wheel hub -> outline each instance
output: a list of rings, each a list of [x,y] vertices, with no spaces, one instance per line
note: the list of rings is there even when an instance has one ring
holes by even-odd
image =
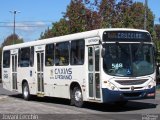
[[[24,96],[27,97],[28,95],[28,89],[25,85],[24,90]]]
[[[76,101],[80,101],[82,97],[82,95],[80,91],[76,91],[75,94],[75,99]]]

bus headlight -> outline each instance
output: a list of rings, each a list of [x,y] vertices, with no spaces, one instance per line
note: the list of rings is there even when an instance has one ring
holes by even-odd
[[[153,80],[150,82],[149,83],[146,87],[146,89],[150,89],[154,87],[155,86],[156,86],[155,80],[154,82]]]
[[[111,90],[115,90],[115,91],[119,89],[113,84],[109,82],[107,85],[108,89]]]

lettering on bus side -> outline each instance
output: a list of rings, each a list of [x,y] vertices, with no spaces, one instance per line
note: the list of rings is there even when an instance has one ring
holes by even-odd
[[[72,68],[55,68],[54,72],[55,76],[54,78],[56,79],[67,80],[71,80],[72,78]]]
[[[8,71],[4,71],[4,76],[3,74],[4,79],[8,79],[9,75],[8,76]]]
[[[99,44],[99,39],[95,38],[91,38],[93,39],[89,39],[86,41],[86,45],[90,45]]]
[[[92,39],[87,41],[89,42],[87,43],[96,43],[100,40],[96,39]]]

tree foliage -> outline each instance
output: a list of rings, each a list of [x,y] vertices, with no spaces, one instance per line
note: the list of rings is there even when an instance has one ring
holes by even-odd
[[[70,4],[67,7],[63,17],[58,21],[54,23],[53,23],[52,27],[47,29],[45,32],[41,34],[41,39],[57,36],[59,36],[73,33],[86,31],[95,29],[104,28],[111,28],[109,27],[116,28],[131,28],[144,29],[144,19],[145,7],[142,2],[133,2],[133,0],[71,0]],[[154,16],[152,12],[148,7],[147,10],[147,30],[151,33],[153,37],[155,37],[154,24]]]
[[[0,60],[2,57],[2,50],[4,46],[15,44],[22,43],[24,42],[22,38],[18,38],[20,37],[16,34],[12,34],[10,35],[5,39],[4,40],[4,41],[1,46],[0,49]],[[1,60],[0,63],[1,65]],[[1,77],[1,76],[0,75],[0,77]]]
[[[156,24],[154,28],[156,33],[156,37],[160,42],[160,24]]]
[[[160,51],[160,24],[156,24],[154,27],[155,32],[156,36],[155,41],[158,51]]]
[[[23,43],[24,42],[23,39],[19,38],[20,37],[16,34],[12,34],[10,35],[6,38],[2,44],[1,48],[2,47],[3,48],[5,46],[15,44]]]

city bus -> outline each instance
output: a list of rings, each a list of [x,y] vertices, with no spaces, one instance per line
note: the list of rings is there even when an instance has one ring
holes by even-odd
[[[57,37],[18,44],[4,47],[2,53],[2,78],[3,88],[11,91],[15,91],[21,94],[25,100],[29,100],[32,94],[41,97],[49,96],[51,97],[69,99],[71,104],[77,107],[82,107],[86,101],[100,103],[114,103],[123,104],[130,100],[143,99],[155,99],[156,75],[156,66],[155,57],[156,53],[155,46],[152,40],[150,33],[144,30],[120,28],[110,28],[108,29],[99,29]]]

